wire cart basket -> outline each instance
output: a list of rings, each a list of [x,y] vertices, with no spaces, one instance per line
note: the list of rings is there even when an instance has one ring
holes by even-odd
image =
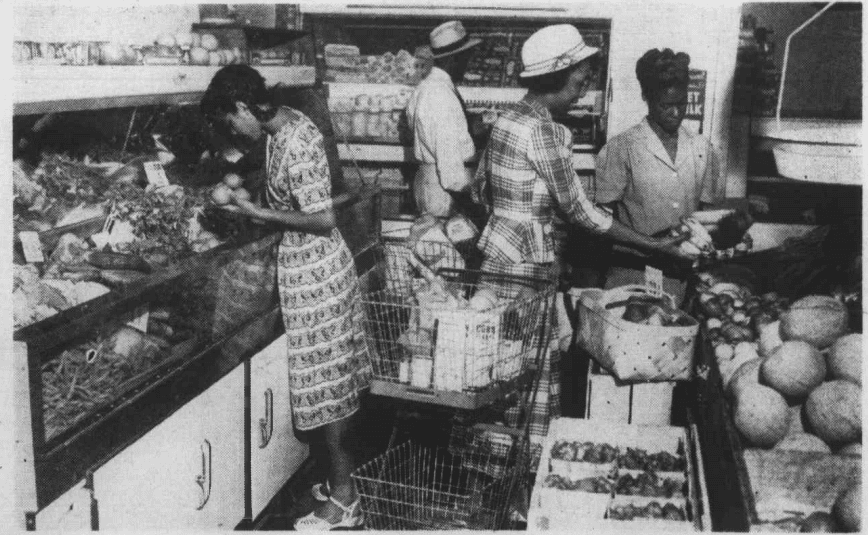
[[[368,529],[389,530],[504,529],[530,470],[529,417],[539,383],[539,371],[547,344],[555,288],[553,282],[480,272],[481,258],[472,243],[463,248],[438,242],[383,240],[382,281],[361,298],[365,311],[364,330],[375,374],[370,393],[399,400],[456,410],[448,447],[430,447],[410,441],[394,447],[395,429],[387,451],[352,473]],[[493,289],[503,284],[522,289],[514,300],[500,300]],[[490,417],[509,410],[518,417],[492,424]]]
[[[356,470],[353,476],[360,498],[367,529],[380,530],[454,530],[459,529],[492,530],[502,529],[508,521],[515,489],[527,474],[527,439],[519,439],[507,451],[499,452],[469,449],[459,454],[440,448],[433,448],[407,442],[395,447]],[[473,466],[500,467],[495,476],[476,470]]]
[[[533,381],[543,350],[542,338],[548,323],[554,287],[546,284],[541,290],[523,292],[517,299],[501,303],[487,286],[507,283],[529,288],[539,287],[541,281],[458,268],[464,257],[440,243],[424,243],[426,257],[440,264],[436,274],[420,260],[418,243],[414,250],[400,246],[387,253],[385,287],[368,293],[361,298],[365,310],[364,329],[372,359],[374,373],[371,394],[468,410],[474,410],[488,405]],[[401,263],[429,272],[427,278],[414,277],[400,267]]]

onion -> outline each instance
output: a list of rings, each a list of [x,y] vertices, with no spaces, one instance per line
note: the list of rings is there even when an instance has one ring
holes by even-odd
[[[237,188],[239,189],[232,190],[231,194],[232,194],[236,202],[240,200],[246,201],[250,201],[250,193],[246,189],[242,188]]]
[[[243,184],[243,178],[238,175],[233,173],[229,173],[223,177],[223,183],[230,188],[234,190],[241,187]]]
[[[212,66],[218,66],[222,64],[223,58],[222,54],[212,51],[209,54],[209,59],[208,64]]]
[[[211,197],[214,203],[218,205],[225,205],[229,203],[232,199],[233,192],[229,187],[222,183],[214,188],[211,193]]]

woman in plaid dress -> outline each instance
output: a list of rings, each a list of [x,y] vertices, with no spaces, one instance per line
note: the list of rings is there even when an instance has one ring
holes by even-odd
[[[322,429],[330,459],[328,495],[317,494],[322,497],[319,508],[296,522],[295,530],[326,530],[359,526],[361,522],[358,498],[350,477],[353,466],[348,446],[349,419],[360,408],[359,393],[369,385],[371,368],[361,330],[359,287],[352,255],[336,226],[331,194],[331,180],[322,135],[311,120],[295,109],[271,106],[262,76],[255,69],[242,65],[224,67],[215,76],[202,100],[204,114],[227,127],[240,140],[253,142],[265,134],[269,136],[266,159],[268,209],[236,198],[227,210],[280,225],[285,228],[278,252],[277,276],[290,365],[289,382],[294,424],[298,430]]]
[[[592,82],[598,48],[586,46],[576,27],[566,24],[546,27],[533,34],[522,46],[523,72],[519,75],[529,91],[522,100],[500,116],[495,124],[477,171],[474,198],[490,208],[490,217],[478,244],[484,256],[482,271],[556,281],[559,275],[556,260],[559,252],[553,236],[552,219],[559,209],[574,224],[642,249],[680,256],[675,239],[655,239],[636,232],[612,219],[611,215],[596,208],[585,195],[572,166],[572,137],[568,128],[553,121],[552,116],[564,114],[575,101],[583,96]],[[549,334],[549,346],[541,374],[540,388],[530,421],[531,436],[537,455],[551,417],[560,414],[557,340]],[[523,288],[491,282],[501,297],[515,298]],[[557,332],[557,325],[551,325],[550,333]]]

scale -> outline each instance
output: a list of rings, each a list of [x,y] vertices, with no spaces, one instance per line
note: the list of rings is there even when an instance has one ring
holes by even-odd
[[[813,22],[837,2],[830,2],[790,34],[786,39],[781,79],[778,96],[775,128],[764,135],[775,143],[772,149],[779,174],[790,179],[822,183],[860,185],[861,181],[862,159],[862,121],[846,121],[815,119],[781,120],[781,113],[791,39]]]

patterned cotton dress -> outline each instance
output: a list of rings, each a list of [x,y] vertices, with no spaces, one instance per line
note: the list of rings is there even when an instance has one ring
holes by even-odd
[[[368,387],[372,371],[362,330],[359,284],[352,255],[338,229],[333,229],[328,237],[293,231],[285,231],[279,248],[277,273],[282,312],[288,343],[290,393],[295,428],[309,430],[349,417],[359,409],[359,391]],[[267,197],[271,208],[313,213],[331,207],[331,181],[322,135],[309,118],[297,111],[288,109],[293,117],[269,142],[266,161],[268,178]]]

